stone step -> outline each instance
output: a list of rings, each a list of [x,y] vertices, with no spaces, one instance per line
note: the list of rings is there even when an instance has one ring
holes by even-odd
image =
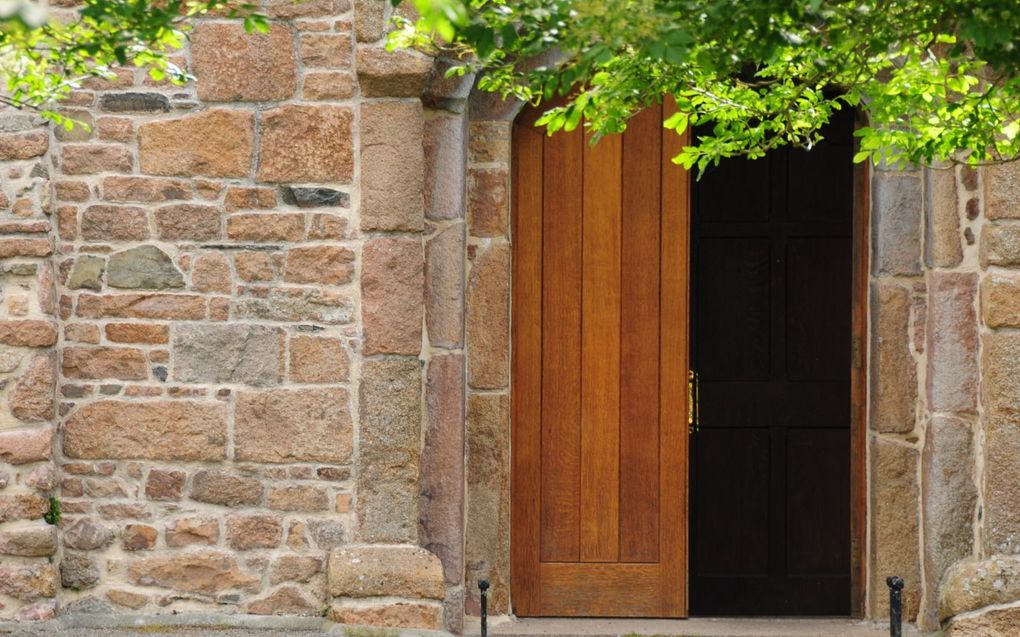
[[[553,618],[508,620],[504,618],[495,618],[490,624],[488,633],[493,637],[616,637],[635,636],[680,637],[886,637],[890,634],[888,624],[884,623],[847,619],[821,618],[697,618],[681,620],[581,619],[561,619]],[[480,632],[478,621],[465,625],[465,635],[477,636]],[[912,626],[904,625],[903,637],[919,637],[920,633]]]

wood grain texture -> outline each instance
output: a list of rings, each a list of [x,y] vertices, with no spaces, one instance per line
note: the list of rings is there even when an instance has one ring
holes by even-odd
[[[512,242],[513,246],[513,277],[512,368],[514,391],[512,403],[512,506],[512,597],[517,608],[524,614],[537,612],[539,605],[539,585],[537,569],[531,566],[539,563],[541,474],[541,406],[542,384],[541,338],[542,222],[543,172],[534,168],[543,164],[543,135],[528,122],[519,122],[515,129],[513,152],[513,181],[514,185]]]
[[[621,444],[621,560],[633,562],[657,562],[659,558],[660,513],[659,472],[660,448],[659,404],[660,240],[661,175],[660,164],[662,136],[661,109],[655,106],[632,118],[624,140],[623,243],[622,247],[623,317],[621,388],[620,436]]]
[[[622,166],[622,145],[620,135],[605,138],[596,145],[585,144],[583,159],[584,180],[583,217],[581,411],[580,560],[586,562],[615,562],[619,556],[620,502],[620,421],[621,283],[620,255]]]
[[[582,222],[583,185],[582,172],[583,135],[580,130],[544,138],[542,321],[542,352],[543,370],[542,399],[541,558],[545,561],[575,561],[579,559],[581,326]]]
[[[662,108],[652,108],[636,118],[626,135],[604,139],[592,149],[578,133],[543,137],[521,122],[515,127],[513,181],[513,303],[512,610],[520,616],[679,617],[686,615],[686,470],[687,260],[688,175],[668,161],[683,140],[661,128]],[[534,117],[529,109],[520,121]]]

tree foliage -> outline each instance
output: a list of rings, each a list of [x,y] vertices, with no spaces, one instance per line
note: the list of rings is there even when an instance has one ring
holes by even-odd
[[[189,79],[186,72],[172,62],[171,55],[185,43],[188,19],[214,11],[233,17],[243,16],[247,30],[266,30],[268,25],[263,15],[254,12],[255,6],[226,0],[84,0],[65,9],[31,0],[0,0],[0,103],[15,107],[39,110],[44,116],[69,126],[73,124],[56,111],[57,104],[90,77],[112,77],[114,68],[132,65],[147,68],[150,76],[158,80],[166,78],[181,83]]]
[[[567,101],[549,109],[539,122],[552,132],[584,125],[598,136],[623,131],[629,116],[648,104],[672,95],[680,109],[665,124],[679,133],[696,124],[704,133],[675,160],[687,167],[703,167],[735,154],[756,157],[785,144],[808,148],[820,139],[820,130],[836,109],[860,108],[868,123],[860,129],[858,161],[871,159],[892,164],[962,161],[973,164],[1013,160],[1020,154],[1020,1],[1004,0],[412,0],[421,18],[391,34],[391,46],[425,47],[460,60],[453,73],[479,72],[481,88],[537,104],[564,95]]]

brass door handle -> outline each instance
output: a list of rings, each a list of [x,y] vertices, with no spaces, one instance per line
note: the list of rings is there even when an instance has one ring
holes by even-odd
[[[699,412],[699,377],[697,372],[693,370],[689,370],[688,375],[688,402],[687,400],[689,433],[694,434],[700,431]]]

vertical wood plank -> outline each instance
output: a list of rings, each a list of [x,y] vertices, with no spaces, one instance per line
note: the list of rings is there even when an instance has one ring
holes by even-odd
[[[622,140],[618,134],[604,138],[594,148],[586,140],[583,163],[584,177],[583,210],[581,424],[580,560],[587,562],[615,562],[619,555],[619,450],[621,295],[620,243],[621,205],[621,166]]]
[[[852,308],[851,329],[852,334],[851,387],[851,499],[850,505],[851,527],[851,616],[857,618],[865,617],[867,574],[866,558],[867,510],[867,466],[866,462],[867,436],[867,349],[869,210],[870,163],[865,162],[854,165],[853,184],[854,209],[853,222],[853,240]],[[857,125],[864,125],[859,118]]]
[[[689,255],[690,183],[688,173],[672,163],[671,158],[679,153],[689,138],[676,135],[673,131],[660,129],[662,137],[661,166],[662,183],[661,224],[661,274],[660,343],[661,351],[659,379],[661,395],[659,420],[661,429],[660,448],[661,457],[659,481],[662,498],[661,521],[662,527],[660,555],[664,566],[662,587],[664,592],[662,612],[664,616],[686,616],[688,611],[687,595],[688,547],[688,469],[687,392],[689,313]],[[664,108],[666,116],[675,111],[675,104],[667,103]]]
[[[542,301],[542,259],[543,135],[525,119],[515,126],[513,153],[513,224],[512,229],[513,271],[512,371],[514,380],[512,402],[512,539],[511,599],[516,613],[526,615],[539,612],[540,568],[541,420],[542,369],[541,347]]]
[[[655,562],[659,560],[660,501],[659,484],[659,403],[660,195],[661,108],[651,107],[632,118],[623,139],[622,282],[622,324],[620,386],[620,560],[628,562]]]
[[[580,402],[582,219],[583,184],[582,173],[583,134],[579,129],[569,133],[561,133],[544,139],[543,232],[543,274],[542,349],[543,355],[541,460],[542,466],[541,515],[541,560],[546,561],[575,561],[579,559],[580,451]]]

